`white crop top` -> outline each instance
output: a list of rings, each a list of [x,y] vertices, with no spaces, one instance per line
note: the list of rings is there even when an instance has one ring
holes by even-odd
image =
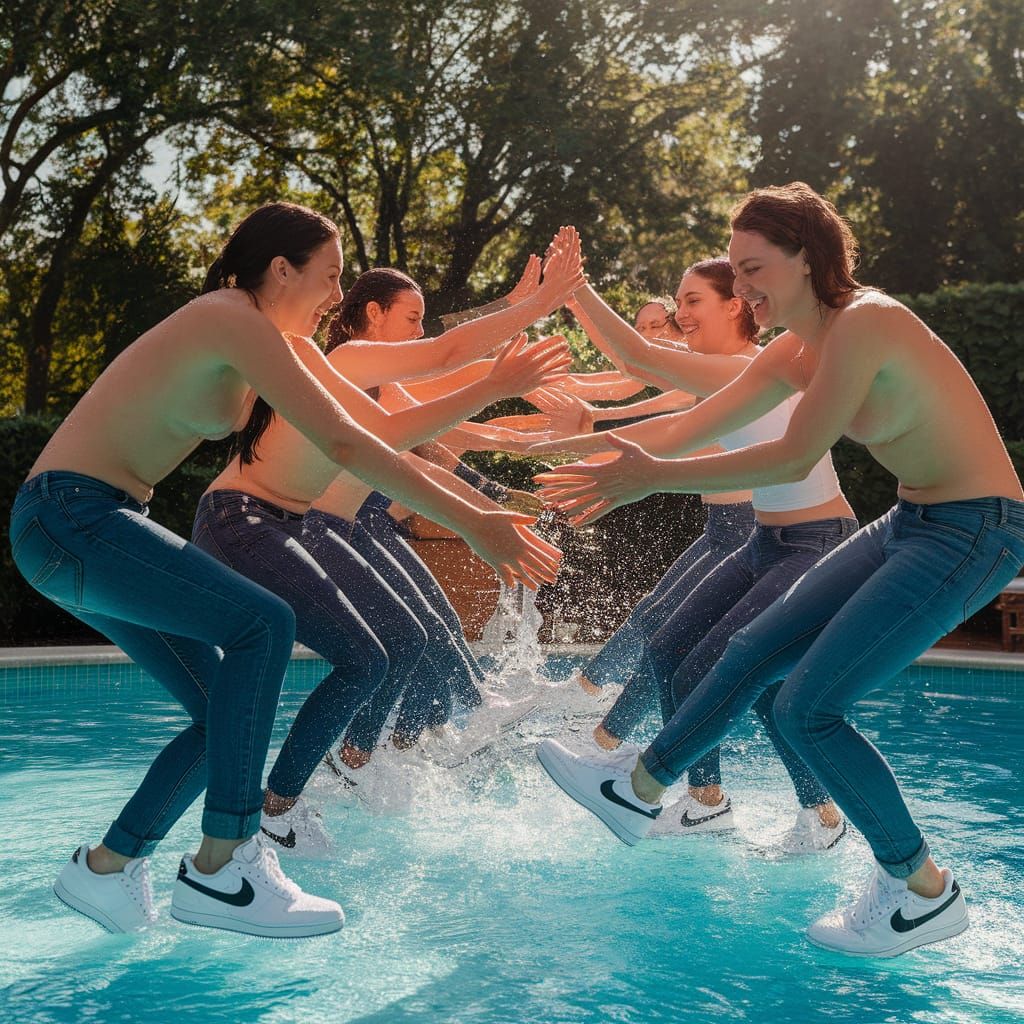
[[[753,488],[752,503],[755,511],[773,512],[794,511],[823,504],[842,494],[831,458],[831,454],[827,452],[815,465],[806,478],[801,481]],[[796,393],[760,418],[720,438],[718,443],[728,451],[778,439],[786,433],[791,416],[803,394]]]

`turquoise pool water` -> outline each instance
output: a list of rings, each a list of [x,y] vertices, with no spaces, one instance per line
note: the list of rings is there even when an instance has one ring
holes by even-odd
[[[271,942],[180,926],[165,915],[179,855],[197,841],[197,809],[178,825],[152,861],[161,924],[141,937],[111,936],[59,905],[48,886],[78,840],[97,841],[124,796],[183,716],[158,687],[127,666],[0,677],[0,816],[4,834],[0,899],[0,1021],[6,1022],[398,1022],[786,1022],[1011,1022],[1024,1016],[1024,851],[1022,847],[1020,759],[1024,743],[1024,675],[912,668],[859,710],[857,721],[888,755],[942,862],[954,865],[972,912],[972,929],[948,943],[884,962],[850,959],[809,946],[801,930],[812,917],[859,892],[868,871],[866,847],[859,836],[818,859],[776,860],[765,845],[790,824],[796,806],[760,731],[746,721],[726,748],[724,764],[740,827],[733,837],[648,842],[630,851],[553,787],[532,755],[537,738],[565,733],[566,719],[546,711],[462,769],[424,769],[406,778],[407,812],[380,814],[350,803],[326,776],[317,775],[313,791],[341,851],[333,863],[285,862],[291,873],[310,890],[337,897],[348,912],[348,927],[338,936],[305,942]],[[322,666],[297,662],[287,683],[275,743]],[[572,663],[555,659],[546,669],[553,682],[568,676]],[[543,680],[516,684],[547,693]]]

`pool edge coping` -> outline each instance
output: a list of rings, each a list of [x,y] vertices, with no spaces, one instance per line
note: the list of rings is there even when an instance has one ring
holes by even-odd
[[[128,663],[132,660],[117,647],[110,645],[51,647],[45,646],[0,648],[0,669],[65,665],[95,665]],[[981,651],[935,647],[927,651],[915,660],[914,664],[925,666],[943,666],[982,669],[996,669],[1024,672],[1024,653],[987,650]],[[601,649],[601,644],[580,644],[554,643],[539,645],[544,654],[565,657],[591,657]],[[321,656],[299,644],[294,644],[292,660],[316,660]],[[470,645],[478,654],[494,653],[493,646],[477,642]]]

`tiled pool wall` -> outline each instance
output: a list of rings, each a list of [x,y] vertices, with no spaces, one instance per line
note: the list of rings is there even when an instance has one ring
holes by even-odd
[[[40,697],[51,697],[56,701],[69,690],[74,690],[77,698],[94,696],[98,699],[145,690],[153,684],[149,675],[118,651],[100,648],[82,655],[80,660],[56,647],[51,653],[28,655],[6,655],[0,650],[0,702],[11,702]],[[975,686],[998,692],[1004,691],[1024,695],[1024,656],[972,656],[953,651],[932,651],[904,671],[908,681],[930,686],[953,685],[959,690]],[[329,668],[323,660],[304,651],[292,659],[284,686],[285,690],[309,691],[325,676]],[[543,648],[555,679],[565,677],[572,666],[590,656],[596,648],[589,645],[553,645]],[[478,650],[486,662],[487,650]]]

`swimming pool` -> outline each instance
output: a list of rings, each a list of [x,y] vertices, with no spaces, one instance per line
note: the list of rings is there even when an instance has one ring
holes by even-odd
[[[1020,754],[1024,746],[1024,674],[913,667],[858,711],[857,722],[888,756],[942,863],[954,865],[972,914],[972,928],[959,938],[888,961],[855,960],[812,947],[802,938],[803,926],[842,897],[857,896],[867,875],[867,848],[859,836],[817,859],[777,860],[764,845],[790,824],[796,807],[761,730],[745,721],[723,752],[724,775],[736,809],[738,834],[624,846],[550,784],[532,754],[537,738],[565,733],[566,721],[548,710],[461,769],[416,772],[407,814],[373,814],[340,793],[326,773],[317,773],[314,795],[341,850],[333,863],[285,861],[289,872],[309,890],[340,899],[349,919],[338,936],[301,942],[275,942],[180,926],[166,914],[178,858],[198,837],[198,808],[193,808],[152,859],[160,925],[140,936],[111,936],[59,905],[48,887],[77,842],[98,840],[126,792],[184,716],[159,688],[130,665],[29,670],[0,680],[0,808],[4,849],[0,911],[0,1020],[7,1022],[135,1021],[270,1022],[507,1022],[806,1021],[826,1017],[835,1022],[1011,1022],[1024,1016],[1024,852],[1022,848]],[[275,750],[303,695],[324,670],[318,662],[292,665],[275,734]],[[567,677],[573,662],[554,658],[546,668],[553,681]]]

